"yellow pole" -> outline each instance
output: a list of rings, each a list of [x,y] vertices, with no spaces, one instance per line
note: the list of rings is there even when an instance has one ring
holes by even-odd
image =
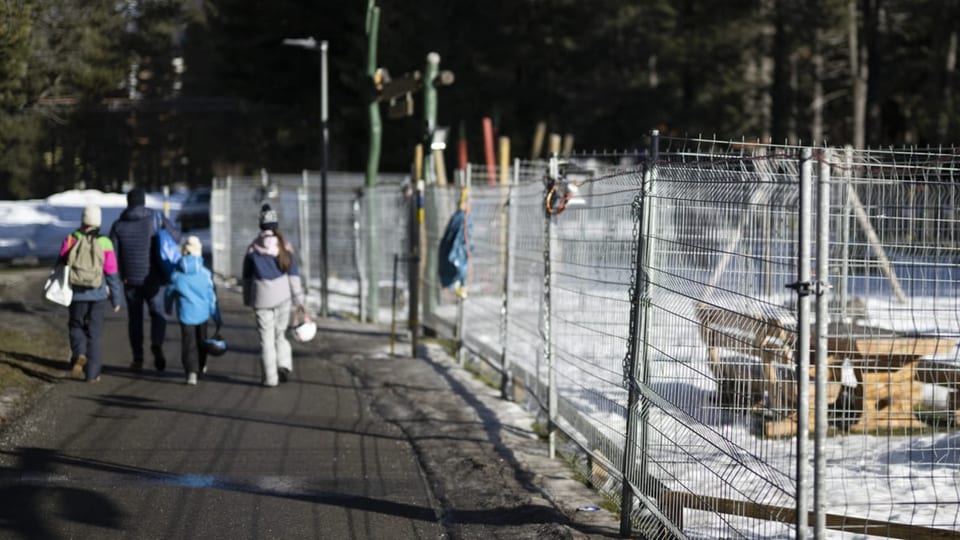
[[[414,181],[416,186],[419,186],[419,182],[423,181],[423,165],[424,159],[423,145],[418,143],[415,147],[414,169],[415,177]],[[423,223],[424,213],[422,206],[418,205],[417,210],[417,223]]]
[[[561,136],[558,134],[550,134],[549,139],[549,156],[559,156],[561,148]]]
[[[435,172],[438,186],[447,186],[447,181],[444,154],[442,150],[433,150],[432,152],[435,168]]]
[[[423,145],[418,143],[415,147],[414,166],[414,182],[421,180],[423,177]]]
[[[564,135],[563,140],[562,156],[565,158],[569,158],[572,155],[574,142],[574,135],[569,133]]]
[[[538,159],[542,152],[544,140],[546,133],[546,123],[542,121],[537,123],[533,141],[533,144],[531,154],[531,159]]]
[[[510,174],[509,175],[510,153],[510,138],[502,135],[499,139],[499,168],[500,184],[504,185],[509,184]]]

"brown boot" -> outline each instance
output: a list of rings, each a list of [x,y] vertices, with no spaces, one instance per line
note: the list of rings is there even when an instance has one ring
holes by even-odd
[[[84,373],[83,369],[87,362],[87,359],[85,355],[79,355],[74,363],[71,370],[71,374],[74,379],[84,379]]]

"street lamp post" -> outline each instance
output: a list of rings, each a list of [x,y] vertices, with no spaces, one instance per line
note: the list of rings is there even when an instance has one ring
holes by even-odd
[[[321,173],[321,269],[322,276],[321,285],[321,316],[328,317],[328,249],[327,204],[327,174],[329,155],[328,95],[328,65],[327,61],[328,43],[325,39],[319,43],[311,36],[307,38],[290,38],[282,40],[284,45],[293,46],[320,52],[321,99],[321,128],[322,132]]]

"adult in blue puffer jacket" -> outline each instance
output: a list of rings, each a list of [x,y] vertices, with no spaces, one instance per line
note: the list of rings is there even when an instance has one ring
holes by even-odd
[[[269,387],[277,386],[278,381],[286,381],[293,368],[291,346],[285,334],[290,320],[291,305],[295,305],[300,312],[304,312],[304,294],[297,263],[292,247],[283,237],[278,228],[278,215],[268,204],[262,206],[259,221],[261,232],[249,247],[243,261],[242,280],[244,305],[254,308],[260,338],[261,358],[263,370],[263,385]]]
[[[184,256],[171,276],[171,282],[165,292],[165,310],[169,315],[176,306],[181,333],[181,358],[186,375],[186,384],[197,385],[198,374],[205,372],[207,353],[205,343],[207,336],[207,322],[212,317],[219,328],[222,322],[211,272],[203,265],[202,246],[198,236],[189,236],[182,249]]]
[[[162,347],[165,338],[166,320],[164,313],[164,287],[167,281],[161,268],[155,225],[156,211],[145,207],[145,190],[135,187],[127,195],[128,206],[112,226],[110,235],[117,257],[120,277],[123,283],[128,315],[128,336],[133,356],[131,370],[138,372],[142,369],[144,357],[143,307],[146,302],[150,318],[150,342],[156,371],[164,371],[166,362]],[[176,230],[165,217],[161,215],[162,226],[175,234]]]

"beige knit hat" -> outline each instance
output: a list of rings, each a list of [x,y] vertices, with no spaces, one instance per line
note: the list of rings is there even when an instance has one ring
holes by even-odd
[[[102,216],[100,207],[96,205],[88,205],[83,211],[80,225],[100,228],[101,224]]]
[[[184,252],[189,255],[202,256],[202,245],[200,239],[196,236],[189,236],[184,245]]]

